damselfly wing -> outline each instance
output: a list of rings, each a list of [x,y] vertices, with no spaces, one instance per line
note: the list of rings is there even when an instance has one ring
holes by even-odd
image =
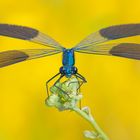
[[[12,50],[8,51],[0,52],[0,68],[3,67],[13,64],[27,60],[38,58],[47,56],[56,54],[60,52],[59,50],[47,49],[27,49],[23,50]]]

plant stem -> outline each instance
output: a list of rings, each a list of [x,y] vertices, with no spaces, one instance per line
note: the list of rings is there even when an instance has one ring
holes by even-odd
[[[109,140],[109,138],[107,136],[99,126],[96,122],[92,115],[89,113],[89,114],[77,107],[73,107],[75,108],[70,108],[77,113],[89,122],[93,127],[96,131],[99,137],[103,140]]]

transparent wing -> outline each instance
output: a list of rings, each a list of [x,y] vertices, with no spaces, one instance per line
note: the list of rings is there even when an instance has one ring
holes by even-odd
[[[26,50],[12,50],[1,52],[0,53],[0,68],[10,65],[20,62],[27,60],[38,58],[47,56],[59,53],[62,51],[50,49],[26,49],[28,50],[24,49]]]
[[[85,53],[91,54],[106,55],[118,56],[128,58],[136,59],[140,60],[140,44],[128,43],[119,43],[121,44],[117,43],[119,44],[112,44],[96,45],[92,45],[88,47],[80,49],[81,50],[76,50],[76,52]]]
[[[127,37],[140,35],[140,24],[123,24],[125,25],[120,25],[112,26],[105,28],[102,29],[96,32],[91,34],[83,40],[77,45],[74,48],[74,50],[77,50],[90,45],[93,44],[97,44],[105,42],[111,40],[113,40]]]
[[[14,38],[18,38],[19,39],[31,41],[36,43],[44,45],[50,47],[54,48],[58,50],[62,50],[64,48],[61,45],[49,36],[42,33],[35,29],[23,26],[12,25],[6,24],[0,24],[0,35],[2,36],[6,36]]]

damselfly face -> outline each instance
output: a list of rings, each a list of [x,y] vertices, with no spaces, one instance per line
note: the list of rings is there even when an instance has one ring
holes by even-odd
[[[73,66],[63,66],[60,68],[60,72],[63,76],[64,75],[68,78],[69,78],[73,75],[77,74],[77,68]]]

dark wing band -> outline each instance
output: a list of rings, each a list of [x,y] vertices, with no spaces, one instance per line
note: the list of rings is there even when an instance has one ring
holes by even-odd
[[[112,40],[128,37],[140,35],[140,24],[125,24],[123,25],[118,25],[109,27],[102,29],[97,32],[93,33],[80,42],[77,46],[73,48],[76,50],[93,44],[97,44],[102,43],[107,41]]]
[[[39,32],[38,30],[26,27],[13,25],[4,24],[0,24],[0,35],[5,36],[16,38],[26,40],[30,40],[36,37],[39,33]]]
[[[14,38],[18,38],[19,39],[31,41],[36,43],[44,45],[50,47],[54,48],[58,50],[62,50],[64,48],[61,45],[49,36],[42,33],[35,29],[23,26],[12,25],[6,24],[0,24],[0,35],[2,36],[6,36]]]
[[[82,53],[94,54],[103,55],[107,55],[118,56],[127,58],[136,59],[140,60],[140,44],[128,43],[122,43],[118,44],[107,44],[95,46],[91,46],[78,50],[75,51]]]
[[[47,56],[59,53],[62,51],[47,49],[28,49],[26,50],[12,50],[8,51],[0,52],[0,68],[10,65],[20,62],[27,60],[38,58]]]
[[[101,35],[102,36],[110,40],[116,39],[123,38],[127,37],[140,35],[140,24],[127,24],[125,25],[111,26],[112,27],[105,28],[99,31]]]

